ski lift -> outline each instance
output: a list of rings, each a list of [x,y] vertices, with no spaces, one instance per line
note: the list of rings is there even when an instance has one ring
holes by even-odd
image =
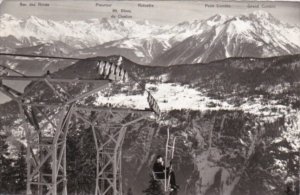
[[[172,137],[174,138],[170,137],[169,127],[167,130],[167,139],[165,149],[165,162],[171,162],[171,161],[174,157],[175,148],[176,140],[176,136]],[[152,171],[153,176],[154,180],[159,181],[163,186],[164,184],[164,190],[165,192],[169,192],[171,188],[170,187],[170,174],[168,175],[167,165],[165,168],[164,172],[156,172]],[[172,169],[172,163],[170,163],[169,169],[169,173],[171,173]],[[160,174],[164,174],[164,178],[159,178],[156,176]]]

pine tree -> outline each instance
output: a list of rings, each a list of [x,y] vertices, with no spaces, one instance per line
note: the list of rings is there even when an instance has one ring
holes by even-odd
[[[0,134],[0,193],[4,193],[7,192],[7,194],[10,190],[11,186],[10,172],[11,168],[12,160],[8,158],[9,153],[8,150],[8,145],[6,142],[7,135]]]
[[[149,182],[149,185],[147,189],[143,191],[146,195],[164,195],[160,182],[154,179],[152,175],[150,175],[151,179]]]
[[[23,192],[26,190],[26,160],[25,156],[26,154],[26,150],[24,146],[22,145],[21,144],[20,150],[17,155],[17,159],[16,159],[13,167],[12,178],[14,181],[14,191],[18,193]]]
[[[68,136],[67,143],[67,158],[68,166],[67,170],[68,174],[68,192],[76,194],[77,193],[93,193],[95,188],[95,178],[96,156],[95,145],[93,135],[91,129],[85,129],[82,131],[78,131],[70,132]]]

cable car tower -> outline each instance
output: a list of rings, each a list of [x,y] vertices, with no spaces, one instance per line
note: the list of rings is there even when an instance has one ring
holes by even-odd
[[[112,82],[127,82],[131,79],[126,71],[121,67],[109,62],[93,60],[89,60],[85,65],[84,70],[88,71],[88,77],[85,72],[76,71],[76,64],[75,64],[59,72],[63,74],[54,73],[50,73],[40,76],[26,76],[17,71],[4,66],[0,66],[0,91],[18,103],[21,118],[25,121],[23,127],[25,132],[27,147],[26,159],[27,165],[27,188],[26,195],[44,194],[49,195],[56,195],[58,194],[67,195],[67,161],[66,156],[67,152],[66,147],[67,133],[81,124],[80,127],[85,126],[84,130],[92,130],[96,149],[96,156],[95,195],[122,195],[122,168],[121,164],[122,154],[122,146],[125,136],[127,128],[131,125],[147,118],[154,113],[160,117],[160,111],[156,101],[152,95],[148,92],[147,100],[149,104],[149,110],[142,110],[112,107],[108,106],[98,106],[87,103],[87,98],[91,98],[96,93],[103,89],[108,88]],[[31,82],[22,93],[4,84],[4,81],[29,81]],[[71,75],[63,75],[67,70],[74,73]],[[23,57],[30,57],[39,58],[39,56],[32,56],[20,55]],[[57,57],[44,57],[41,58],[51,58],[60,59]],[[8,54],[15,56],[15,54]]]

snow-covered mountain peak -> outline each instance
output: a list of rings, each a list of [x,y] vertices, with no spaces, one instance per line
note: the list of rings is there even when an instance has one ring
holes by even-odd
[[[190,22],[186,21],[182,22],[181,22],[176,25],[177,26],[186,27],[184,26],[190,25]]]
[[[231,16],[227,16],[222,14],[217,14],[211,17],[206,20],[205,19],[206,24],[210,25],[208,26],[213,26],[222,24],[231,18]]]
[[[152,33],[157,31],[158,27],[148,22],[136,22],[135,20],[125,19],[96,18],[85,20],[62,21],[46,20],[35,16],[31,16],[23,19],[19,19],[7,14],[0,15],[0,22],[1,28],[0,37],[8,37],[10,34],[20,40],[30,39],[30,37],[34,37],[43,43],[47,43],[55,41],[60,41],[76,48],[82,48],[93,47],[108,42],[123,39],[127,37],[145,37]]]
[[[225,22],[231,18],[231,16],[227,16],[222,14],[216,14],[209,18],[204,20],[199,20],[199,19],[189,22],[191,21],[185,21],[181,22],[174,26],[172,28],[173,31],[183,32],[192,31],[195,33],[200,32],[207,30],[208,27],[209,29],[214,26],[223,24]]]
[[[214,61],[215,60],[238,56],[243,57],[247,56],[252,57],[267,57],[281,55],[296,54],[300,52],[300,28],[294,27],[289,27],[282,23],[267,12],[262,11],[258,11],[253,13],[231,17],[230,16],[214,15],[206,20],[198,21],[194,21],[193,23],[181,23],[177,26],[190,25],[178,35],[175,36],[178,37],[184,35],[191,35],[159,57],[152,63],[157,64],[162,64],[169,65],[191,63],[197,63]],[[199,22],[199,24],[195,26],[195,22]],[[190,27],[195,27],[194,29]]]
[[[103,18],[99,20],[98,19],[98,23],[103,26],[109,29],[113,29],[116,30],[121,27],[122,28],[126,28],[126,30],[134,30],[136,28],[141,27],[145,28],[150,27],[156,27],[155,25],[151,24],[150,23],[150,22],[146,20],[142,21],[137,21],[129,19],[122,19],[118,18],[114,19],[107,18]],[[97,19],[94,20],[97,21]],[[130,29],[132,28],[134,28],[134,29]]]
[[[278,25],[282,25],[283,23],[281,22],[271,14],[268,12],[262,10],[259,10],[255,11],[251,13],[247,16],[249,19],[250,20],[255,21],[259,23],[263,23],[265,25],[273,24]]]
[[[13,16],[9,14],[5,13],[5,14],[0,15],[0,20],[3,21],[11,21],[16,20],[18,19]]]
[[[139,21],[138,21],[135,23],[142,25],[151,25],[149,21],[150,20],[142,20],[144,21],[141,20]]]
[[[43,26],[48,28],[50,25],[51,22],[53,25],[53,22],[48,20],[45,20],[35,16],[29,16],[29,17],[23,20],[22,19],[22,23],[28,25],[28,26],[32,26],[35,30],[37,30]]]
[[[258,19],[262,19],[264,18],[266,19],[273,18],[273,17],[269,12],[261,10],[257,10],[249,14],[250,18],[251,16],[256,18]]]
[[[223,14],[219,14],[219,13],[209,18],[208,20],[213,20],[214,21],[219,20],[223,18],[227,18],[229,17]]]
[[[234,19],[230,21],[227,25],[227,33],[230,35],[235,34],[239,34],[244,32],[248,32],[252,30],[254,30],[252,25],[251,22],[247,21],[244,21],[239,18],[234,18]]]
[[[37,20],[38,20],[38,21],[43,19],[39,18],[36,16],[30,15],[32,16],[28,16],[25,20],[28,20],[26,21],[30,20],[34,21]]]

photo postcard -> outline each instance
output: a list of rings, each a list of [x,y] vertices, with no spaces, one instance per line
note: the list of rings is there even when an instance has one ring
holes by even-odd
[[[0,194],[53,195],[185,195],[300,195],[300,1],[140,1],[26,0],[0,0]]]

